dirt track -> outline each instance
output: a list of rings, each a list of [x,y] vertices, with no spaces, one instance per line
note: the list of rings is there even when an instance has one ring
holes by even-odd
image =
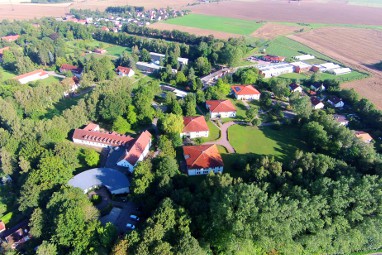
[[[347,88],[353,88],[362,96],[369,99],[375,104],[377,108],[382,109],[382,72],[371,68],[371,65],[376,63],[382,60],[382,31],[366,29],[340,28],[322,28],[296,35],[292,35],[288,37],[300,42],[322,53],[340,61],[349,67],[370,73],[373,76],[370,78],[343,84],[342,87]]]
[[[282,1],[259,0],[254,2],[228,1],[218,2],[220,3],[203,4],[189,7],[195,13],[236,18],[254,20],[276,21],[293,22],[319,23],[334,24],[355,24],[382,25],[382,8],[375,8],[349,5],[344,1],[331,1],[330,3],[311,1],[292,2]]]
[[[206,36],[213,35],[215,38],[222,39],[234,38],[241,37],[241,35],[237,34],[228,33],[211,30],[197,28],[181,26],[181,25],[166,24],[166,23],[159,22],[150,25],[150,28],[153,28],[163,30],[177,30],[201,36]]]

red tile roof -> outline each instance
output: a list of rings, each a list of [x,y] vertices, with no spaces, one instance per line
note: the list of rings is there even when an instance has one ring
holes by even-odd
[[[73,65],[67,64],[62,64],[60,68],[60,70],[71,71],[73,71],[78,72],[82,70],[78,67]]]
[[[9,50],[10,47],[3,47],[5,48],[1,48],[0,51],[0,55],[3,55],[4,51]]]
[[[210,131],[209,130],[209,129],[204,117],[205,116],[199,116],[195,117],[183,117],[184,126],[183,133],[196,132]]]
[[[119,160],[124,160],[128,161],[131,165],[135,165],[145,149],[150,142],[152,137],[151,133],[146,130],[140,134],[138,138],[133,141],[130,147],[130,148],[127,149],[125,155]]]
[[[6,227],[4,222],[2,221],[0,221],[0,233],[6,230]]]
[[[20,36],[18,35],[7,35],[9,36],[5,36],[1,37],[1,39],[8,42],[12,42],[17,40]]]
[[[188,169],[197,169],[204,168],[204,169],[224,166],[222,158],[220,154],[216,145],[200,145],[196,146],[183,146],[183,151],[186,163]]]
[[[360,139],[365,142],[369,142],[370,141],[374,139],[370,136],[370,134],[369,133],[362,131],[355,131],[355,133],[356,137]]]
[[[29,76],[35,75],[36,74],[40,74],[38,75],[43,76],[47,74],[47,72],[43,71],[45,70],[39,69],[25,74],[24,74],[14,77],[14,79],[19,80],[23,78],[25,78]]]
[[[211,112],[236,112],[236,110],[234,106],[230,100],[207,100],[206,103],[208,105]]]
[[[261,93],[251,85],[233,85],[235,86],[231,86],[232,91],[237,95],[256,95]]]
[[[129,74],[131,70],[131,69],[126,67],[118,66],[116,70],[118,71],[116,72],[122,72],[120,73]]]
[[[280,56],[266,55],[262,57],[263,60],[273,62],[281,62],[285,60],[285,57]]]
[[[114,146],[122,146],[131,141],[135,139],[130,136],[127,136],[119,134],[115,132],[108,132],[96,131],[99,126],[93,123],[89,123],[84,129],[75,129],[74,133],[72,138],[75,139],[92,142],[95,142],[107,145]]]

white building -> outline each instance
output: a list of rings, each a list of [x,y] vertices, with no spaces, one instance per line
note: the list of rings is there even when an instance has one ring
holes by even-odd
[[[289,85],[290,91],[293,92],[297,92],[302,93],[302,91],[303,91],[301,86],[295,83],[293,83]]]
[[[44,71],[41,69],[24,74],[13,78],[18,81],[22,84],[25,84],[31,82],[39,80],[41,80],[45,79],[49,77],[48,73]]]
[[[264,78],[269,78],[278,76],[283,74],[292,73],[294,72],[294,66],[288,63],[276,63],[278,64],[273,64],[265,66],[258,66],[259,72]]]
[[[314,65],[313,64],[312,71],[316,72],[320,71],[321,72],[326,72],[330,70],[335,69],[341,68],[338,64],[330,63],[322,63],[324,64]]]
[[[301,55],[293,57],[297,60],[302,61],[308,60],[315,59],[315,56],[310,55],[306,54],[308,55]]]
[[[235,86],[231,86],[231,91],[237,100],[259,100],[260,98],[261,93],[251,85],[233,85]]]
[[[132,142],[125,151],[125,153],[120,159],[117,163],[117,165],[123,167],[127,167],[131,174],[134,170],[134,169],[138,162],[142,161],[147,155],[152,142],[152,138],[151,140],[152,135],[147,131],[143,131],[139,136],[139,137]]]
[[[326,106],[316,97],[311,97],[311,99],[310,97],[313,109],[317,110],[320,109],[322,109]]]
[[[207,100],[206,103],[206,108],[209,110],[211,118],[232,118],[236,117],[236,110],[234,106],[230,100]]]
[[[182,137],[188,137],[191,139],[203,137],[208,137],[209,135],[209,129],[204,117],[205,116],[197,116],[195,117],[183,117],[183,121],[184,125],[183,132],[179,135]]]
[[[333,74],[336,75],[342,75],[346,74],[351,73],[351,69],[349,68],[336,68],[338,69],[329,70],[328,72]]]
[[[221,156],[216,145],[200,145],[196,146],[183,146],[183,150],[184,156],[186,163],[187,168],[187,172],[189,176],[199,175],[203,175],[207,174],[211,172],[218,173],[222,173],[223,171],[224,164]]]
[[[338,108],[342,108],[344,105],[344,103],[341,98],[339,98],[336,96],[330,96],[328,99],[328,103],[332,105],[333,107]]]
[[[118,76],[125,77],[130,77],[134,76],[135,73],[133,69],[125,67],[119,66],[118,66],[116,70],[116,71],[118,75]]]

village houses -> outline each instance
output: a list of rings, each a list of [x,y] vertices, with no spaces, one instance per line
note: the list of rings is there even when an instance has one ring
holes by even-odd
[[[12,79],[14,79],[18,81],[22,84],[27,84],[27,83],[39,80],[41,80],[45,79],[49,77],[48,73],[41,69],[17,76]]]
[[[236,110],[234,106],[231,101],[227,99],[228,100],[207,100],[206,103],[206,107],[209,111],[210,115],[212,119],[217,118],[223,118],[236,117]]]
[[[255,88],[251,85],[233,85],[235,86],[231,86],[231,92],[235,97],[238,100],[259,100],[260,98],[261,93]]]
[[[189,176],[200,175],[205,175],[211,172],[218,173],[222,173],[223,171],[224,164],[221,156],[216,145],[215,144],[211,145],[186,146],[183,146],[183,152],[186,163],[187,172]]]
[[[195,117],[183,117],[183,119],[184,127],[182,133],[179,135],[182,137],[187,137],[191,139],[203,137],[208,137],[209,135],[209,129],[204,117],[205,116],[197,116]]]

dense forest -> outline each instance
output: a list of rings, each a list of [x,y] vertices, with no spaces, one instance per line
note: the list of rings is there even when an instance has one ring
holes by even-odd
[[[45,19],[28,22],[0,22],[0,35],[21,34],[20,38],[14,43],[2,43],[0,47],[11,46],[3,55],[2,69],[15,74],[21,74],[41,67],[54,71],[63,63],[76,64],[84,68],[83,83],[96,84],[94,89],[63,109],[54,108],[67,99],[61,96],[65,88],[54,82],[47,84],[40,82],[22,85],[9,79],[0,84],[0,161],[1,177],[8,175],[14,180],[11,184],[0,185],[0,216],[12,214],[11,225],[28,218],[33,238],[24,249],[24,254],[35,254],[34,248],[38,246],[37,254],[129,254],[150,255],[247,254],[347,254],[355,251],[372,250],[382,247],[382,165],[381,146],[363,143],[346,127],[338,125],[333,119],[330,111],[312,111],[309,98],[289,93],[288,82],[272,79],[264,81],[254,68],[244,68],[203,91],[199,76],[207,74],[218,64],[234,65],[253,47],[243,39],[218,40],[211,37],[193,37],[182,39],[176,33],[153,36],[153,30],[135,33],[143,36],[106,32],[73,23]],[[283,121],[279,108],[272,105],[270,91],[280,98],[290,98],[291,108],[298,115],[294,120],[284,123],[298,129],[307,150],[298,150],[290,157],[284,160],[250,153],[238,155],[231,173],[192,178],[180,172],[178,162],[180,157],[182,141],[179,136],[183,116],[196,115],[196,105],[203,105],[206,99],[220,99],[229,95],[231,83],[254,84],[263,92],[259,103],[260,107]],[[158,119],[159,134],[153,143],[159,152],[158,157],[140,162],[133,172],[130,199],[139,205],[144,223],[126,235],[119,236],[113,224],[102,225],[99,220],[100,213],[82,191],[68,186],[67,182],[73,175],[98,165],[100,155],[91,149],[75,146],[70,140],[72,131],[92,121],[114,131],[125,133],[132,129],[138,132],[150,127],[154,117]],[[359,118],[350,122],[355,127],[370,130],[376,138],[382,135],[382,113],[365,99],[360,99],[353,90],[341,90],[337,82],[323,81],[331,93],[342,97]],[[136,61],[147,59],[149,50],[166,54],[165,63],[166,69],[150,79],[142,79],[135,83],[128,78],[115,78],[114,68],[120,64],[133,66]],[[80,58],[81,51],[68,55],[65,50],[68,42],[93,39],[132,48],[131,54],[124,53],[115,60],[107,56]],[[151,104],[162,92],[159,88],[160,79],[191,92],[185,99],[177,99],[174,94],[168,92],[162,102],[169,110],[165,112],[153,108]],[[175,61],[179,56],[190,58],[190,66],[182,68]],[[7,247],[3,247],[4,254],[18,254]],[[257,114],[248,112],[251,122]],[[179,69],[176,74],[172,74],[171,67]],[[313,78],[304,82],[308,84],[318,77]]]

